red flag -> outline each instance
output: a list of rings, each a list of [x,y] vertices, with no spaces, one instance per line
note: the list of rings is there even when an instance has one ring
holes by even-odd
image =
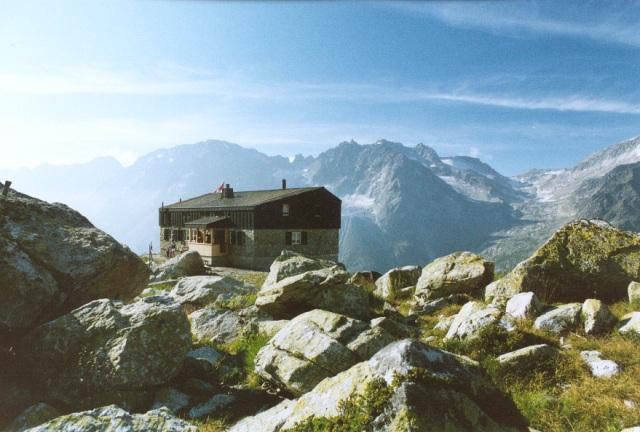
[[[223,189],[224,185],[224,181],[214,192],[215,193],[221,193]]]

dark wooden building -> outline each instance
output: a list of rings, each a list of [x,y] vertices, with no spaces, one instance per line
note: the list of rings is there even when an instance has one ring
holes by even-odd
[[[197,250],[206,262],[213,266],[224,266],[260,270],[268,270],[274,259],[279,256],[283,249],[289,249],[311,257],[338,261],[339,231],[341,223],[341,200],[323,187],[299,188],[287,189],[284,179],[282,189],[256,191],[236,192],[227,184],[220,193],[212,193],[160,207],[159,214],[161,248],[165,249],[174,241],[178,247],[184,243],[190,250]]]

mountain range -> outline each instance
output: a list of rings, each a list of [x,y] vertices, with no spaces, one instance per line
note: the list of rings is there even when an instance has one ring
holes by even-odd
[[[383,271],[407,265],[425,265],[438,257],[460,250],[474,251],[496,262],[497,269],[509,269],[528,256],[568,220],[585,217],[606,219],[621,229],[640,231],[640,136],[604,149],[588,157],[572,168],[557,170],[534,170],[512,178],[504,176],[477,158],[462,156],[440,157],[434,149],[422,144],[411,147],[384,140],[365,145],[347,141],[314,157],[298,155],[293,158],[271,156],[227,142],[213,140],[158,150],[139,158],[133,165],[125,168],[112,158],[100,158],[85,164],[66,166],[44,165],[4,172],[5,179],[12,180],[15,190],[46,200],[62,202],[81,212],[97,226],[141,254],[151,242],[157,244],[159,236],[158,207],[211,192],[224,181],[237,190],[277,189],[285,178],[289,187],[324,186],[342,199],[342,226],[340,238],[340,259],[350,271],[365,270]]]

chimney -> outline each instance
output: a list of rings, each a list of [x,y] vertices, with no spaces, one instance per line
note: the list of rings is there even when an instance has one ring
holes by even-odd
[[[229,184],[226,184],[222,191],[221,198],[222,199],[230,198],[234,198],[234,193],[232,187],[231,189]]]
[[[282,179],[282,189],[285,190],[286,188],[286,179]]]
[[[12,182],[8,180],[6,180],[4,186],[4,188],[2,194],[3,196],[7,196],[9,191],[10,185],[11,187]]]

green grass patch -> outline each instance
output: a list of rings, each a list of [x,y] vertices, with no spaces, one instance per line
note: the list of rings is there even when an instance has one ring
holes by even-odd
[[[439,348],[451,352],[467,356],[481,362],[487,359],[528,346],[540,344],[547,344],[553,346],[558,346],[557,342],[553,339],[541,333],[520,329],[509,331],[497,324],[492,324],[481,329],[475,338],[466,340],[452,339],[441,341]]]
[[[242,295],[236,295],[232,296],[229,300],[222,300],[218,299],[213,303],[207,306],[215,309],[236,310],[242,310],[254,305],[258,295],[257,292],[255,292]]]
[[[245,283],[253,284],[259,288],[263,285],[265,281],[269,274],[265,272],[244,272],[242,273],[234,274],[232,277]]]
[[[625,428],[640,425],[640,408],[633,409],[626,405],[625,400],[640,407],[640,338],[623,336],[614,333],[605,337],[581,336],[572,335],[568,339],[571,349],[563,350],[564,356],[553,365],[537,365],[536,369],[523,377],[501,372],[498,367],[492,367],[491,362],[486,362],[487,370],[500,388],[510,393],[519,410],[529,421],[532,428],[543,431],[619,431]],[[621,373],[610,378],[601,378],[593,377],[588,367],[582,360],[579,353],[584,350],[596,350],[602,353],[602,358],[615,361],[622,369]]]
[[[229,377],[231,381],[237,381],[242,382],[250,387],[258,388],[262,382],[261,378],[254,373],[255,365],[255,358],[259,350],[268,343],[271,337],[262,333],[250,332],[233,342],[227,345],[218,347],[220,350],[235,357],[239,369],[234,375]]]

